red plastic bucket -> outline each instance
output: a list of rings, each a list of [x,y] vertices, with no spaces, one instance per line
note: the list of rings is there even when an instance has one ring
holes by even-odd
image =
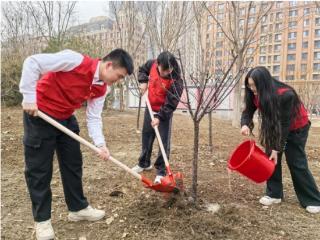
[[[273,161],[269,160],[268,156],[257,146],[256,147],[255,141],[251,140],[247,140],[240,144],[234,151],[229,159],[228,164],[228,169],[235,170],[257,183],[262,183],[270,178],[275,168],[275,165]]]

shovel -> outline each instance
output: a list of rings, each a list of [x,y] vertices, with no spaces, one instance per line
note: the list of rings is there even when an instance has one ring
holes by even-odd
[[[73,132],[59,123],[55,120],[39,110],[38,111],[38,116],[42,119],[58,129],[64,133],[72,138],[88,147],[97,153],[100,153],[101,151],[99,148],[92,144]],[[153,182],[149,179],[137,173],[127,166],[121,162],[111,156],[107,159],[111,161],[115,164],[141,181],[142,181],[145,187],[148,188],[152,189],[156,191],[165,192],[171,192],[174,191],[168,188],[162,188],[158,186],[153,184]]]
[[[183,177],[182,173],[178,172],[174,174],[171,171],[166,152],[165,151],[161,137],[159,131],[158,126],[154,127],[160,149],[165,163],[167,175],[164,177],[160,179],[161,183],[152,185],[154,190],[160,191],[160,189],[165,190],[163,189],[167,190],[164,192],[173,192],[177,193],[181,190],[183,190]],[[154,120],[154,117],[150,102],[148,98],[148,94],[146,94],[146,101],[147,107],[149,111],[151,119]]]

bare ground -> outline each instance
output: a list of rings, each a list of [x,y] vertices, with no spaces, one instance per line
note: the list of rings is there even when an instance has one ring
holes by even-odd
[[[106,219],[93,223],[84,222],[72,223],[67,221],[67,209],[65,204],[57,161],[55,159],[52,185],[53,198],[52,207],[52,220],[57,239],[157,239],[161,240],[172,239],[225,239],[253,240],[266,239],[272,240],[281,239],[298,239],[311,240],[320,239],[320,215],[311,215],[300,207],[294,192],[289,172],[285,164],[284,175],[285,201],[279,205],[270,207],[262,207],[257,201],[264,192],[264,184],[257,185],[234,172],[229,179],[226,167],[227,160],[231,152],[242,140],[238,129],[231,127],[230,122],[214,119],[214,151],[211,155],[207,146],[208,136],[206,119],[201,123],[199,175],[198,187],[199,207],[195,208],[188,200],[191,177],[191,166],[193,147],[193,124],[187,115],[176,114],[174,118],[170,161],[174,172],[183,171],[186,193],[176,197],[174,202],[170,197],[144,188],[141,183],[110,162],[104,162],[98,159],[93,152],[86,147],[82,147],[84,160],[84,190],[92,206],[106,210]],[[34,239],[34,228],[30,202],[24,178],[24,166],[22,140],[23,131],[22,122],[22,112],[20,108],[2,108],[1,183],[1,239]],[[104,118],[105,133],[112,155],[131,167],[136,164],[141,148],[141,136],[135,130],[136,114],[133,110],[122,113],[114,111],[105,111]],[[320,127],[311,127],[307,148],[310,168],[319,186],[320,182],[320,149],[319,145]],[[84,111],[80,110],[76,113],[82,130],[81,136],[88,139],[84,117]],[[216,213],[207,212],[204,206],[209,203],[218,203],[222,208]],[[155,172],[147,174],[150,178],[154,177]]]

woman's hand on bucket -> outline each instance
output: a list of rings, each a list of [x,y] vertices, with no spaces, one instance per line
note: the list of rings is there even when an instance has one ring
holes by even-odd
[[[249,136],[250,134],[250,130],[248,126],[247,125],[243,125],[241,129],[241,134],[245,136]]]
[[[271,160],[275,163],[275,166],[277,164],[278,156],[278,151],[274,150],[273,149],[269,158]]]

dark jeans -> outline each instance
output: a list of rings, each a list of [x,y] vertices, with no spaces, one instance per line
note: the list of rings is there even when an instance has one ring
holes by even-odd
[[[142,133],[142,150],[141,154],[139,158],[139,166],[145,168],[151,166],[151,157],[153,145],[156,136],[154,128],[151,125],[151,118],[148,110],[146,107],[144,117],[144,121]],[[172,121],[172,114],[171,117],[164,121],[160,121],[159,128],[159,132],[168,158],[169,160],[170,148],[171,129]],[[166,176],[166,170],[164,160],[159,147],[159,152],[156,160],[154,165],[157,170],[157,175],[161,175]]]
[[[308,167],[307,159],[305,151],[305,147],[308,135],[308,132],[310,127],[310,123],[302,128],[295,131],[291,131],[288,136],[285,151],[286,160],[290,171],[295,191],[299,201],[302,207],[313,206],[320,206],[320,194],[313,177]],[[271,197],[276,198],[283,198],[282,172],[281,161],[282,153],[279,153],[278,158],[278,163],[272,176],[267,182],[266,194]]]
[[[80,149],[80,143],[68,136],[38,117],[33,117],[24,112],[24,135],[25,171],[25,177],[32,203],[32,208],[34,220],[38,222],[47,220],[51,218],[51,206],[52,196],[50,184],[52,178],[53,164],[53,156],[56,149],[65,198],[69,211],[78,211],[87,207],[88,203],[83,193],[82,180],[82,157]],[[79,127],[75,117],[71,116],[69,119],[59,122],[66,127],[79,135]]]

